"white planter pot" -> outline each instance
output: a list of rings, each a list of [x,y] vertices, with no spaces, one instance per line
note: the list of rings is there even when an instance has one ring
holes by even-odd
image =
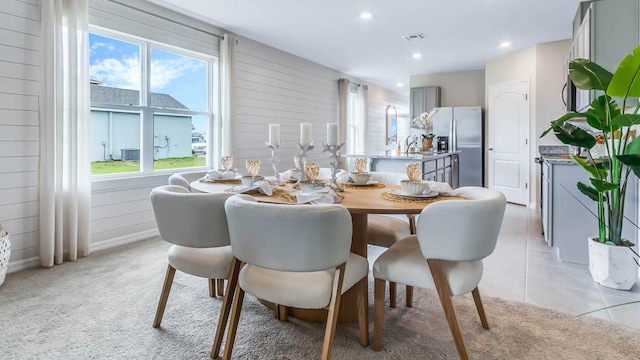
[[[628,247],[606,245],[597,241],[597,238],[592,237],[588,239],[589,265],[589,269],[594,281],[604,286],[615,289],[624,290],[630,290],[638,278],[638,265],[634,262],[633,253]]]

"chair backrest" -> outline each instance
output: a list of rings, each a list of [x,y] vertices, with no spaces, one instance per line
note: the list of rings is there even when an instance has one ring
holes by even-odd
[[[389,184],[400,185],[402,180],[408,179],[406,173],[384,172],[371,172],[371,179],[382,183]]]
[[[195,171],[193,172],[184,172],[172,174],[169,178],[168,181],[170,185],[174,185],[181,186],[191,191],[190,183],[203,177],[207,174],[207,171]]]
[[[347,261],[350,251],[352,231],[351,217],[347,209],[341,205],[334,204],[322,205],[295,205],[260,203],[250,196],[244,195],[237,195],[228,199],[225,205],[233,254],[241,261],[265,268],[282,271],[310,272],[331,269]]]
[[[154,188],[151,192],[150,197],[157,225],[162,239],[173,244],[190,247],[200,248],[225,246],[230,244],[226,214],[224,208],[224,202],[233,194],[227,193],[192,193],[180,186],[166,185]]]
[[[506,198],[500,191],[478,187],[464,187],[456,189],[464,200],[447,200],[431,203],[422,210],[417,222],[417,234],[423,256],[428,259],[439,259],[453,261],[466,261],[479,260],[488,256],[494,251],[504,215],[506,204]]]

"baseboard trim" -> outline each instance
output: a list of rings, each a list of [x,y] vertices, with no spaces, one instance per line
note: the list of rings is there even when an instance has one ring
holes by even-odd
[[[157,228],[119,237],[107,240],[92,244],[90,248],[91,252],[103,250],[111,248],[122,245],[129,244],[135,242],[145,240],[154,237],[159,236],[159,232]]]
[[[8,265],[7,269],[7,273],[10,273],[30,268],[32,268],[36,267],[40,265],[40,261],[39,257],[33,257],[31,258],[26,259],[10,262]]]
[[[159,235],[158,229],[151,229],[144,231],[135,233],[99,242],[95,244],[91,244],[90,250],[93,252],[107,249],[148,239]],[[33,257],[31,258],[10,262],[7,268],[7,273],[10,273],[40,266],[40,257]]]

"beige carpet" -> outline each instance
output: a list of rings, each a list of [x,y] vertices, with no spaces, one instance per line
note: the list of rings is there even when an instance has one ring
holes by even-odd
[[[168,244],[155,239],[92,255],[86,258],[49,269],[36,269],[10,274],[0,290],[0,359],[208,359],[221,299],[208,298],[207,281],[177,273],[161,329],[151,327],[165,269]],[[485,297],[485,308],[492,328],[488,331],[482,329],[472,299],[466,296],[453,299],[467,344],[473,359],[640,359],[640,331],[592,318],[580,318],[523,304]],[[333,353],[333,359],[457,359],[457,352],[435,292],[416,291],[414,308],[386,309],[384,349],[380,354],[359,345],[357,324],[338,325]],[[321,352],[323,325],[294,320],[284,323],[278,322],[269,311],[252,298],[246,297],[234,353],[234,359],[317,359]],[[405,299],[400,291],[400,302]]]

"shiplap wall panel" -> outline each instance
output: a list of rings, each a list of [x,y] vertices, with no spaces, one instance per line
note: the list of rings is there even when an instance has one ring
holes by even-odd
[[[28,111],[8,109],[0,109],[0,125],[20,125],[29,126],[38,125],[38,111]]]
[[[38,199],[38,186],[23,186],[18,188],[2,189],[0,191],[0,205],[16,204],[24,202],[37,201]]]
[[[154,219],[153,221],[144,222],[137,224],[133,225],[110,230],[106,231],[92,233],[92,248],[98,246],[102,247],[104,243],[107,243],[115,239],[122,237],[127,237],[133,234],[146,233],[150,230],[156,230],[157,226]]]
[[[39,151],[38,102],[40,79],[40,10],[38,1],[28,2],[13,0],[3,0],[0,9],[0,225],[10,233],[12,244],[11,262],[23,260],[38,256],[37,226],[38,222],[38,173]]]

